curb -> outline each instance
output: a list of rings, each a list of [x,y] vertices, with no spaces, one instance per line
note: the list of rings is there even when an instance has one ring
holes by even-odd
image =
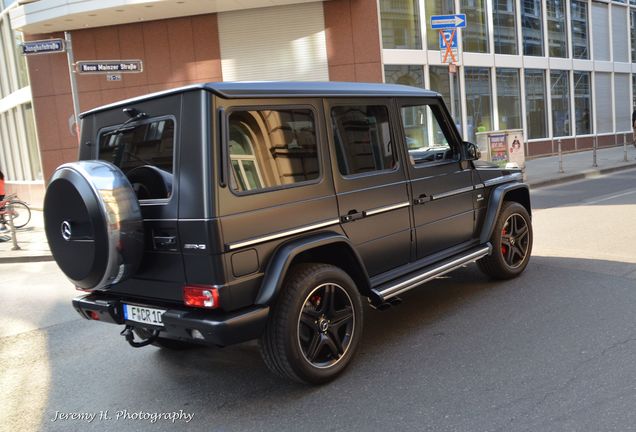
[[[534,189],[546,187],[579,180],[597,177],[601,175],[636,168],[636,162],[628,162],[622,165],[604,168],[600,168],[588,170],[578,173],[569,174],[565,173],[558,177],[532,182],[527,182],[530,188]]]
[[[0,264],[4,264],[9,263],[13,264],[18,263],[47,262],[54,261],[53,255],[35,255],[33,256],[18,256],[0,257]]]

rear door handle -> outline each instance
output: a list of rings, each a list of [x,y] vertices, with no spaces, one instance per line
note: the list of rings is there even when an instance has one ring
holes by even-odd
[[[347,213],[347,215],[341,216],[341,221],[344,222],[349,222],[364,218],[365,215],[364,212],[359,212],[356,210],[352,210]]]
[[[421,194],[418,198],[414,199],[413,204],[416,205],[423,204],[429,200],[428,196],[425,194]]]

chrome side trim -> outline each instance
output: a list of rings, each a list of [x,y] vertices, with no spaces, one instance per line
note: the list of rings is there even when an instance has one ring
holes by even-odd
[[[520,173],[515,173],[513,174],[496,177],[492,179],[484,181],[484,186],[487,187],[516,180],[522,180],[522,174]]]
[[[377,208],[365,211],[364,213],[366,216],[370,216],[382,213],[387,212],[401,208],[407,207],[411,204],[408,202],[405,202],[392,205]]]
[[[477,260],[485,256],[491,254],[492,248],[489,242],[487,245],[467,254],[454,259],[434,268],[426,270],[422,273],[407,280],[388,287],[379,291],[373,288],[373,292],[379,296],[383,301],[398,295],[415,287],[452,271],[463,265]]]
[[[462,188],[453,190],[434,195],[431,198],[431,200],[436,200],[460,194],[473,191],[474,190],[473,186],[470,186]]]
[[[309,231],[316,229],[338,224],[340,223],[340,219],[333,219],[327,221],[298,228],[277,233],[240,242],[229,244],[226,246],[229,251],[248,246],[265,242]]]

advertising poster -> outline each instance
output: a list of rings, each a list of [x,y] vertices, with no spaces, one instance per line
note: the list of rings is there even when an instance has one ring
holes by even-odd
[[[507,141],[509,157],[509,162],[514,163],[519,168],[525,168],[525,151],[524,146],[522,141],[523,135],[516,133],[509,133],[507,136]]]
[[[489,143],[491,159],[492,162],[500,166],[504,166],[508,161],[508,151],[507,145],[506,134],[499,134],[495,135],[489,135]]]

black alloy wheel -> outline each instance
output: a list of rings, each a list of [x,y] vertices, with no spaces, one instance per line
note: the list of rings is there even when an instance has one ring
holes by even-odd
[[[528,264],[531,254],[533,239],[533,233],[530,215],[524,206],[516,202],[505,202],[502,206],[490,240],[493,249],[491,254],[481,259],[477,263],[480,269],[490,277],[501,280],[513,278],[521,274]]]
[[[318,286],[306,297],[298,321],[298,341],[301,352],[305,359],[315,367],[320,368],[328,368],[339,362],[346,353],[350,346],[355,328],[356,317],[351,298],[347,292],[339,285],[331,283]]]
[[[507,265],[513,268],[519,267],[524,261],[528,252],[529,246],[529,230],[527,221],[522,215],[515,213],[508,217],[503,226],[500,245],[502,255]]]
[[[342,269],[332,265],[320,263],[301,263],[293,266],[286,275],[285,282],[274,304],[271,308],[267,326],[260,340],[260,348],[263,359],[270,370],[279,376],[304,383],[322,384],[334,379],[343,371],[352,360],[361,337],[364,319],[363,315],[364,309],[357,287],[349,275]]]

